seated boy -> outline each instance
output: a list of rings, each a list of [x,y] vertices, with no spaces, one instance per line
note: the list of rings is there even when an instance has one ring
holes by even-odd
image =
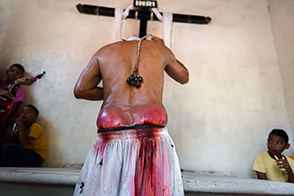
[[[25,93],[24,87],[21,84],[20,86],[15,92],[16,94],[12,104],[10,108],[9,113],[4,116],[0,116],[0,131],[4,131],[5,126],[12,126],[13,123],[15,119],[19,116],[20,112],[20,107],[23,102]],[[24,76],[25,71],[24,67],[20,64],[12,64],[6,72],[6,80],[0,80],[0,89],[2,89],[15,81],[20,78]]]
[[[282,152],[290,147],[290,145],[288,142],[289,139],[287,134],[284,130],[280,129],[273,129],[270,133],[268,137],[267,142],[268,151],[263,152],[257,155],[256,156],[254,162],[253,169],[256,173],[256,178],[259,179],[284,182],[290,182],[294,183],[294,174],[293,176],[294,161],[288,157],[282,154]]]
[[[10,66],[10,68],[6,71],[7,79],[5,80],[0,80],[0,102],[1,106],[0,117],[0,148],[1,148],[6,140],[6,135],[9,130],[11,130],[15,120],[20,114],[20,107],[22,104],[24,100],[25,91],[23,86],[21,85],[30,85],[34,83],[37,79],[37,76],[29,77],[23,77],[25,71],[22,65],[20,64],[14,64]],[[10,106],[9,110],[3,111],[3,110],[7,105],[7,104],[6,100],[12,102],[11,106]],[[18,87],[13,89],[15,94],[9,93],[9,91],[12,86],[16,86]]]
[[[17,139],[18,139],[17,143],[8,142],[4,144],[1,150],[1,166],[8,167],[39,167],[46,157],[46,150],[47,152],[46,144],[46,140],[44,132],[41,126],[35,122],[39,114],[38,109],[31,105],[25,105],[21,112],[21,116],[16,119],[17,127],[17,133],[10,132],[9,134],[13,134],[17,135]]]

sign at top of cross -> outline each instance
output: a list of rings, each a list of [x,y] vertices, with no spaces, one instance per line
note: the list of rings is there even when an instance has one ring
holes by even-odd
[[[157,1],[155,0],[134,0],[133,6],[135,7],[146,8],[157,8]]]

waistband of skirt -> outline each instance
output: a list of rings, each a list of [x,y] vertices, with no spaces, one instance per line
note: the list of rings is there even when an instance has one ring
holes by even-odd
[[[109,128],[102,129],[98,129],[97,133],[100,133],[114,131],[119,131],[128,130],[137,129],[135,130],[145,129],[162,128],[166,127],[162,125],[148,124],[134,124],[136,125],[125,126]]]
[[[136,125],[119,127],[115,128],[110,128],[99,130],[97,134],[99,140],[105,141],[112,140],[139,139],[144,139],[142,138],[148,139],[161,137],[165,135],[168,135],[167,128],[167,127],[159,125],[151,125],[143,124],[145,125],[139,124]]]

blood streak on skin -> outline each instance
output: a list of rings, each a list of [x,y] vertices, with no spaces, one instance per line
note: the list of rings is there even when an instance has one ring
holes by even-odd
[[[161,108],[149,108],[139,113],[139,118],[135,121],[139,121],[138,125],[139,124],[149,124],[162,125],[166,125],[167,123],[167,114],[165,110]]]
[[[102,110],[101,110],[98,116],[97,121],[97,127],[100,129],[112,127],[116,127],[125,126],[126,124],[126,123],[123,117],[114,109],[104,109]]]
[[[141,107],[139,110],[133,111],[124,112],[121,110],[117,108],[113,107],[103,108],[100,112],[97,119],[97,127],[100,129],[130,125],[139,124],[147,124],[164,125],[164,127],[167,123],[167,114],[163,106],[144,106],[146,107]]]

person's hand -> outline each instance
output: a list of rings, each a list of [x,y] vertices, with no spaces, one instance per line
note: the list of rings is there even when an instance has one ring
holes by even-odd
[[[282,158],[277,160],[276,161],[277,166],[280,168],[284,168],[287,172],[291,169],[289,164],[285,156],[283,155],[282,154]]]
[[[10,91],[0,89],[0,100],[5,101],[8,99],[14,99],[14,96],[10,93],[8,92]]]
[[[291,168],[285,156],[283,154],[282,156],[283,158],[276,161],[278,166],[280,167],[278,168],[285,168],[287,172],[290,172]]]
[[[9,130],[6,135],[7,141],[12,142],[10,141],[14,141],[18,138],[17,134],[15,134],[11,131],[13,130]]]
[[[15,84],[28,85],[30,85],[37,81],[37,76],[32,76],[34,77],[26,77],[20,78],[15,81]]]
[[[163,39],[160,38],[153,35],[151,36],[151,40],[157,42],[157,43],[165,45]]]
[[[19,127],[24,127],[25,126],[23,121],[22,117],[19,117],[15,119],[15,121]]]

